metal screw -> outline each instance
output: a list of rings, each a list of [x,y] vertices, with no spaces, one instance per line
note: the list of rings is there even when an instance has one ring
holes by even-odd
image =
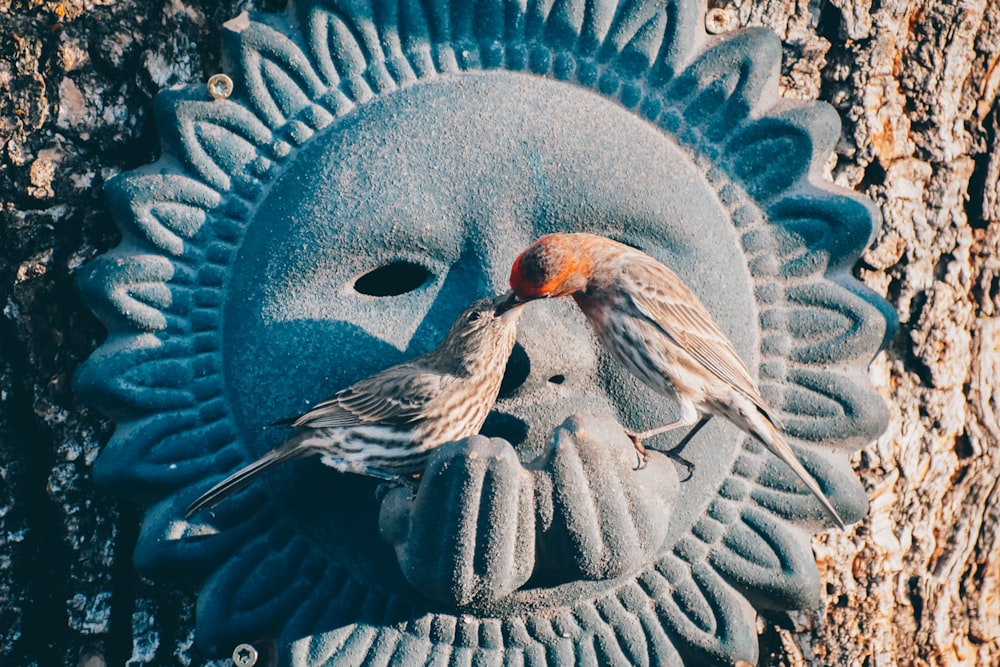
[[[237,667],[252,667],[257,663],[258,657],[258,652],[251,644],[243,643],[235,647],[232,656],[233,664]]]
[[[215,74],[210,77],[207,82],[208,91],[211,97],[216,100],[220,100],[228,98],[233,93],[234,85],[232,79],[228,76],[224,74]]]
[[[712,8],[707,11],[705,17],[705,23],[707,32],[711,34],[719,34],[732,31],[737,27],[738,20],[735,11],[731,8]]]

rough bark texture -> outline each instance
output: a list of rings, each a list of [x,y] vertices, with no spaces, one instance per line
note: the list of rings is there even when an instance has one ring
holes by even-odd
[[[872,366],[872,376],[894,414],[888,433],[854,460],[871,498],[870,516],[847,533],[819,536],[814,543],[826,586],[824,609],[812,614],[772,614],[761,619],[762,665],[1000,665],[1000,307],[1000,4],[994,0],[737,0],[709,4],[730,10],[739,25],[769,25],[786,44],[781,91],[786,97],[827,100],[840,111],[845,127],[830,177],[871,196],[881,208],[885,225],[857,268],[858,276],[896,305],[901,322],[900,332]],[[85,260],[115,245],[118,235],[103,206],[102,185],[113,174],[152,161],[158,149],[149,107],[157,89],[205,79],[219,69],[218,27],[246,4],[205,0],[90,2],[0,1],[0,437],[0,663],[28,665],[209,664],[192,645],[193,596],[169,585],[153,585],[135,575],[130,562],[140,511],[94,488],[90,465],[112,429],[110,422],[76,402],[69,385],[73,371],[96,346],[104,331],[77,298],[71,275]]]
[[[762,641],[763,660],[770,665],[992,665],[1000,663],[1000,451],[1000,217],[997,89],[1000,85],[1000,4],[991,1],[839,0],[828,2],[769,1],[732,3],[743,23],[769,25],[784,39],[786,57],[782,81],[784,96],[823,99],[837,106],[845,124],[832,176],[840,184],[868,193],[882,209],[883,228],[857,268],[858,276],[893,303],[902,322],[897,336],[872,366],[872,374],[893,412],[889,432],[855,459],[855,468],[869,489],[871,511],[866,521],[845,535],[832,534],[816,539],[816,551],[826,585],[826,606],[820,614],[769,619]]]

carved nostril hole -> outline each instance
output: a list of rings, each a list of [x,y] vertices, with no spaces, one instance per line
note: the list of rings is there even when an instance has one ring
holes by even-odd
[[[550,377],[547,381],[553,384],[560,385],[565,381],[565,376],[561,374],[557,374]]]
[[[509,396],[524,383],[530,372],[530,360],[524,348],[518,343],[516,343],[506,365],[505,371],[498,394],[498,398],[505,398]]]
[[[354,289],[360,293],[371,296],[381,297],[402,295],[417,289],[427,282],[432,274],[424,267],[407,261],[396,261],[368,272],[357,279],[354,284]]]

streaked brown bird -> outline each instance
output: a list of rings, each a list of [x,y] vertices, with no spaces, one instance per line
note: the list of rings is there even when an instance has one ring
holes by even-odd
[[[261,473],[285,461],[320,455],[323,463],[341,471],[388,479],[421,473],[428,455],[439,445],[477,434],[496,400],[507,362],[514,345],[521,306],[502,296],[475,301],[457,318],[443,342],[433,351],[380,372],[348,387],[290,422],[299,431],[270,452],[216,484],[188,507],[186,517],[217,504],[250,484]]]
[[[679,444],[665,453],[693,470],[694,466],[680,455],[683,449],[714,415],[721,415],[758,440],[792,469],[840,528],[845,528],[845,523],[779,432],[782,426],[760,394],[759,389],[742,360],[700,300],[673,271],[641,251],[598,235],[578,233],[545,235],[524,251],[515,261],[511,270],[508,300],[521,303],[537,299],[572,296],[610,353],[649,387],[679,403],[681,416],[675,421],[644,432],[628,432],[643,462],[649,454],[641,442],[650,437],[678,427],[693,426]]]

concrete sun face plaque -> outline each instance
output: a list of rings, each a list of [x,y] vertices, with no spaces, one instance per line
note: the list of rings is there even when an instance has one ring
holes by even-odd
[[[402,2],[301,2],[284,16],[242,15],[226,24],[227,79],[164,92],[156,99],[164,157],[109,184],[108,197],[124,241],[81,271],[81,289],[110,334],[77,376],[78,391],[117,420],[117,429],[95,467],[100,482],[149,505],[134,558],[142,573],[201,581],[196,636],[207,649],[224,652],[249,639],[276,638],[284,663],[316,665],[388,660],[415,665],[445,661],[571,664],[727,664],[757,661],[754,608],[795,609],[817,605],[820,586],[807,532],[822,525],[823,512],[780,462],[722,420],[714,420],[686,450],[698,469],[682,483],[672,462],[658,454],[640,471],[620,424],[639,429],[667,422],[676,408],[611,363],[570,301],[528,306],[497,406],[480,435],[437,449],[415,492],[325,468],[316,459],[286,464],[211,511],[184,519],[186,505],[220,479],[288,436],[269,422],[298,413],[354,381],[434,347],[468,302],[503,290],[512,259],[535,238],[552,231],[590,231],[634,244],[673,268],[702,298],[752,369],[804,462],[845,519],[858,520],[867,508],[847,456],[883,431],[887,413],[864,379],[866,365],[890,328],[886,305],[850,277],[849,269],[873,233],[876,217],[868,201],[812,179],[840,132],[836,114],[826,105],[779,103],[775,97],[780,43],[760,29],[709,39],[696,1]],[[649,443],[665,450],[679,435]]]

